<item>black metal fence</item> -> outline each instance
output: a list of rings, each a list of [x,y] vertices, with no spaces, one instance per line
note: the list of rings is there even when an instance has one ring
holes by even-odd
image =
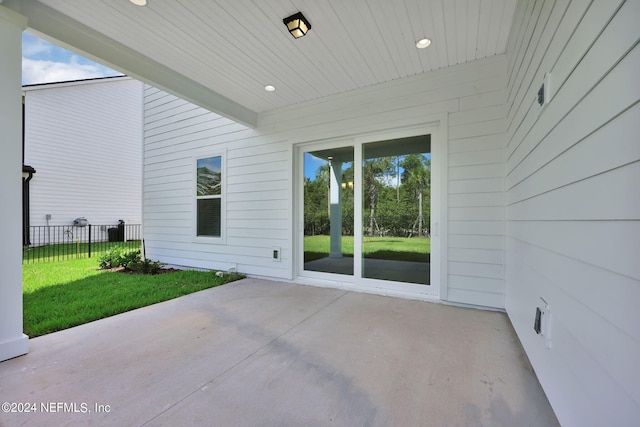
[[[114,247],[120,247],[128,249],[141,249],[142,231],[140,224],[127,224],[121,223],[116,225],[94,225],[88,224],[84,226],[71,225],[57,226],[33,226],[29,227],[28,245],[23,248],[23,263],[28,263],[46,261],[59,261],[77,258],[89,258]]]

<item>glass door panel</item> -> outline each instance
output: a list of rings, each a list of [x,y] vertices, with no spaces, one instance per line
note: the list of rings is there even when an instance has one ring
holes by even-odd
[[[431,170],[430,135],[367,143],[363,145],[362,182],[362,277],[383,280],[430,285],[430,240],[429,236],[430,212],[430,180]]]
[[[354,249],[354,195],[353,146],[315,151],[303,152],[304,221],[304,270],[349,275],[353,275],[354,269],[353,257]]]

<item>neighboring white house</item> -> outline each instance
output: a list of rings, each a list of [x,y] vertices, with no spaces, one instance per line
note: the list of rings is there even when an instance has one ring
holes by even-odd
[[[103,78],[23,86],[24,108],[24,163],[36,170],[29,183],[29,226],[72,226],[76,218],[83,217],[92,225],[115,225],[121,219],[128,223],[141,224],[142,134],[142,82],[126,77]],[[36,233],[30,237],[32,245],[42,244],[42,233]],[[100,239],[100,229],[95,229],[93,239]]]
[[[145,8],[128,3],[5,0],[0,7],[0,41],[4,57],[0,64],[0,98],[0,121],[10,142],[0,147],[0,188],[9,200],[18,200],[20,188],[11,181],[18,173],[19,130],[16,126],[20,33],[27,25],[145,81],[143,190],[146,256],[182,266],[238,270],[249,275],[462,304],[505,309],[560,422],[566,426],[635,426],[640,418],[640,261],[640,138],[640,33],[638,0],[510,0],[476,1],[408,0],[291,2],[149,2]],[[429,142],[432,164],[430,286],[367,278],[362,273],[361,225],[356,229],[352,275],[305,270],[302,243],[303,163],[306,152],[331,161],[353,161],[355,219],[363,218],[360,166],[371,143],[388,149],[398,140],[416,135]],[[0,247],[0,265],[7,276],[0,283],[0,360],[26,353],[28,341],[22,330],[19,252]],[[292,40],[281,20],[300,6],[310,10],[314,28],[302,40]],[[0,227],[12,243],[20,238],[10,227],[18,211],[10,202],[0,213]],[[214,187],[198,194],[198,168],[207,166]],[[415,41],[424,36],[434,37],[432,49],[416,53]],[[198,228],[198,219],[212,221],[213,227]],[[541,316],[540,334],[533,330],[536,315]],[[88,213],[65,213],[66,221]],[[274,83],[277,92],[265,92],[265,85]]]

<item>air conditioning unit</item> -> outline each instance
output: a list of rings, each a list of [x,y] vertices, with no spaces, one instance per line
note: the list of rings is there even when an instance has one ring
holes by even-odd
[[[88,220],[84,217],[78,217],[73,221],[73,225],[79,227],[84,227],[88,225]]]

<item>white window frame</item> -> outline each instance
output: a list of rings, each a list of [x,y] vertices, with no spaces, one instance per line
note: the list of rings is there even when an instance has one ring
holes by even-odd
[[[192,230],[193,242],[199,243],[216,244],[226,244],[226,207],[227,191],[226,150],[224,151],[210,151],[199,153],[193,156],[191,165],[192,171],[192,184],[191,196],[193,199],[193,221]],[[213,158],[214,157],[221,157],[221,194],[218,196],[209,196],[201,197],[197,196],[197,165],[199,159]],[[198,212],[197,201],[202,198],[220,198],[220,236],[210,236],[198,235]]]

